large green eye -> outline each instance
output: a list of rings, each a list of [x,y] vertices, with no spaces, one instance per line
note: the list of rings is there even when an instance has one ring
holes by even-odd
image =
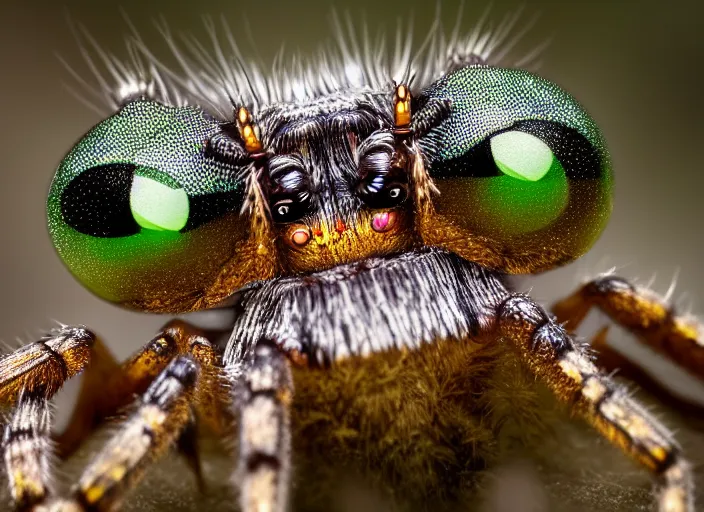
[[[485,260],[498,269],[509,272],[529,272],[546,269],[573,259],[584,253],[601,233],[610,212],[611,176],[608,157],[599,131],[594,122],[575,100],[552,83],[523,71],[476,66],[462,69],[440,80],[421,96],[420,103],[429,98],[451,100],[451,116],[421,142],[430,161],[429,172],[440,192],[434,201],[437,225],[445,226],[446,240],[430,229],[424,236],[429,244],[444,246],[478,260],[477,247],[483,245],[493,256]]]
[[[488,140],[493,161],[500,174],[490,179],[477,180],[469,194],[468,201],[474,202],[480,210],[487,229],[505,234],[514,235],[536,231],[549,225],[560,217],[568,202],[569,191],[565,170],[548,145],[537,137],[528,133],[516,130],[512,130],[495,135]]]
[[[223,265],[236,252],[236,246],[246,235],[246,223],[238,216],[243,200],[243,185],[235,168],[211,158],[203,150],[203,143],[219,130],[219,124],[198,109],[169,107],[148,101],[135,101],[95,127],[74,147],[61,164],[54,179],[48,201],[49,228],[58,252],[73,274],[88,288],[101,297],[127,306],[160,310],[182,309],[214,281]]]

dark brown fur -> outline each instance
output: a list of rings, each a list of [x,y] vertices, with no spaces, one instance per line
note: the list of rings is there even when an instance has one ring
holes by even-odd
[[[354,357],[341,362],[332,370],[299,368],[293,372],[296,390],[292,416],[297,510],[326,509],[325,504],[342,485],[356,478],[398,504],[420,503],[422,508],[432,509],[462,499],[468,490],[476,489],[481,469],[497,464],[503,454],[513,446],[527,444],[546,433],[547,428],[539,413],[539,392],[530,382],[509,348],[495,343],[488,344],[469,340],[445,340],[414,351],[397,350],[365,357]]]

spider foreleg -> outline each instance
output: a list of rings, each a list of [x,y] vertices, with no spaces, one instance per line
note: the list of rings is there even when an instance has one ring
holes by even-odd
[[[591,360],[587,349],[577,344],[557,322],[529,297],[521,295],[514,295],[504,301],[499,308],[497,329],[500,336],[513,342],[526,366],[551,389],[558,399],[569,405],[574,413],[587,421],[604,437],[630,455],[658,477],[660,484],[657,495],[659,510],[663,512],[690,512],[694,510],[691,475],[690,470],[670,432],[628,395],[622,387],[598,370]]]
[[[6,470],[12,496],[18,510],[26,510],[43,500],[51,493],[49,458],[51,443],[49,439],[50,417],[47,399],[32,393],[23,393],[20,397],[11,419],[5,429],[2,445]]]
[[[82,326],[65,326],[54,330],[47,338],[23,347],[5,356],[0,359],[0,404],[14,403],[21,394],[26,393],[35,394],[49,399],[60,389],[64,382],[82,371],[90,361],[92,348],[96,339],[94,334]]]
[[[74,490],[74,499],[88,510],[113,510],[125,496],[125,492],[136,485],[146,467],[174,444],[192,419],[191,404],[194,398],[199,372],[199,364],[190,356],[179,356],[173,360],[149,387],[140,400],[138,407],[85,470]]]
[[[117,363],[106,347],[99,341],[95,343],[93,360],[85,372],[84,378],[77,402],[67,428],[56,438],[58,455],[64,458],[73,453],[87,437],[108,417],[114,415],[133,400],[134,396],[144,393],[147,388],[174,357],[180,354],[195,354],[199,360],[206,361],[202,389],[208,389],[199,400],[199,417],[220,431],[225,423],[221,416],[228,407],[216,406],[215,402],[226,395],[219,389],[215,367],[216,356],[209,342],[201,332],[187,323],[179,320],[172,320],[152,340],[122,364]]]
[[[605,276],[583,285],[572,295],[556,303],[552,309],[559,321],[565,323],[568,329],[573,330],[578,327],[592,307],[597,307],[619,325],[627,329],[648,345],[700,377],[704,379],[704,330],[696,319],[685,316],[677,316],[667,302],[649,290],[638,288],[620,278],[613,276]]]
[[[280,512],[286,509],[288,496],[290,464],[290,435],[289,410],[293,393],[293,385],[288,359],[273,342],[266,340],[258,343],[255,349],[253,360],[244,377],[239,393],[240,421],[239,451],[240,507],[243,512],[254,512],[265,510]]]

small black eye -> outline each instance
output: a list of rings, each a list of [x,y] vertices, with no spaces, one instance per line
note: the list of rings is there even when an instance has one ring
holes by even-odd
[[[356,186],[357,194],[369,207],[377,209],[396,207],[405,201],[408,195],[408,179],[406,170],[394,163],[394,138],[389,132],[379,131],[371,135],[361,143],[358,149],[358,166],[359,180]]]
[[[311,197],[308,174],[305,170],[303,161],[297,155],[281,155],[272,157],[269,161],[267,192],[273,220],[280,223],[286,223],[298,221],[311,210]]]
[[[292,209],[291,207],[293,202],[291,199],[284,199],[276,203],[273,208],[273,215],[275,220],[281,222],[285,222],[289,220],[289,215]]]
[[[400,168],[393,167],[373,172],[369,172],[359,182],[357,188],[357,192],[361,199],[369,206],[373,208],[390,208],[395,207],[401,204],[407,199],[408,193],[406,178],[406,172]]]

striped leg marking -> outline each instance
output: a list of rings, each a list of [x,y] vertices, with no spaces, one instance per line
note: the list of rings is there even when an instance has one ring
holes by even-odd
[[[82,326],[74,327],[68,326],[53,330],[49,336],[37,342],[30,344],[2,357],[0,361],[0,404],[14,403],[22,393],[31,393],[49,399],[58,391],[66,380],[81,372],[91,360],[91,350],[95,340],[94,334]]]
[[[9,424],[6,426],[2,443],[6,470],[13,499],[18,510],[29,510],[34,505],[44,500],[51,492],[49,479],[50,475],[49,458],[51,443],[49,439],[50,417],[47,399],[25,392],[20,397]]]
[[[119,364],[93,334],[81,327],[64,327],[53,332],[52,336],[23,348],[0,359],[0,402],[17,403],[11,421],[6,429],[2,447],[16,510],[38,512],[116,510],[127,491],[137,484],[145,468],[176,442],[199,477],[200,470],[193,433],[195,409],[199,418],[219,432],[232,424],[231,400],[222,381],[218,357],[213,347],[200,331],[181,321],[172,321],[151,342],[125,363]],[[57,497],[50,486],[50,470],[48,462],[53,447],[49,437],[50,416],[47,402],[67,379],[82,371],[91,362],[70,427],[60,439],[65,454],[71,452],[103,419],[128,403],[135,392],[144,393],[133,414],[86,469],[69,499]]]
[[[293,387],[288,360],[273,342],[263,341],[256,346],[252,365],[245,376],[241,391],[239,472],[240,478],[240,505],[242,512],[259,512],[264,511],[281,512],[286,509],[288,493],[290,465],[290,436],[289,409],[293,392]]]
[[[166,325],[158,335],[122,364],[118,363],[99,340],[94,347],[94,360],[86,371],[77,403],[67,428],[57,439],[57,450],[59,455],[65,458],[75,451],[87,436],[107,418],[131,403],[135,395],[141,395],[175,356],[191,354],[201,363],[205,374],[201,388],[203,392],[197,401],[199,416],[218,433],[231,421],[222,414],[229,409],[229,402],[220,384],[216,368],[217,357],[210,343],[199,330],[180,320],[173,320]]]
[[[87,510],[113,510],[117,508],[127,491],[138,483],[147,465],[159,457],[176,442],[180,434],[192,419],[191,406],[199,374],[199,365],[190,356],[180,356],[173,360],[149,387],[141,399],[138,407],[86,469],[74,491],[74,499]]]
[[[689,317],[676,315],[663,299],[648,290],[637,288],[621,278],[608,276],[587,283],[573,294],[555,304],[553,310],[559,322],[564,322],[570,331],[576,329],[592,307],[597,307],[619,325],[627,329],[637,336],[640,340],[700,377],[704,379],[704,330],[696,319]]]
[[[569,405],[576,414],[586,420],[604,437],[637,460],[658,478],[657,500],[660,512],[693,512],[692,482],[690,470],[670,432],[663,426],[639,404],[627,395],[625,389],[600,372],[591,361],[586,349],[576,344],[566,332],[562,326],[548,316],[545,311],[530,298],[522,295],[513,295],[500,306],[497,329],[500,336],[513,342],[527,367],[538,377],[542,379],[559,399]]]

